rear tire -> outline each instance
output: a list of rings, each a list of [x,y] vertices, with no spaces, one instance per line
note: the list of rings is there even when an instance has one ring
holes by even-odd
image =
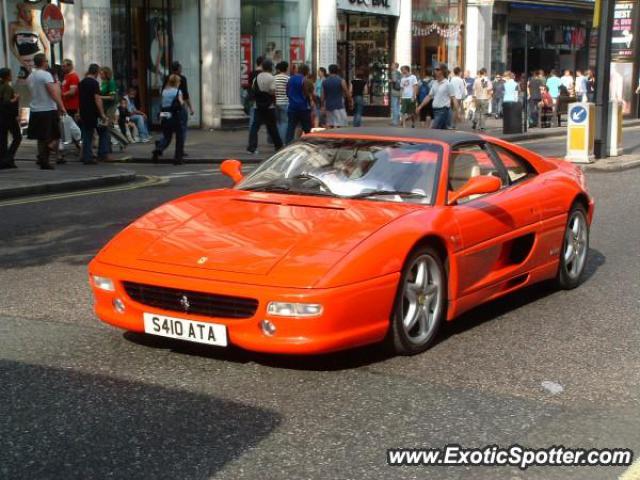
[[[433,343],[446,317],[447,307],[447,276],[443,260],[435,249],[430,246],[422,246],[413,251],[405,263],[400,280],[392,313],[388,342],[390,348],[395,354],[404,355],[413,355],[427,350]]]
[[[587,263],[589,246],[589,228],[586,209],[582,204],[576,203],[572,207],[569,213],[562,244],[558,271],[555,283],[558,288],[567,290],[574,289],[582,283],[585,269]]]

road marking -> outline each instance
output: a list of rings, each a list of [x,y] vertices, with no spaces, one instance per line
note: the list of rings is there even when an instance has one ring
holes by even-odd
[[[619,480],[640,480],[640,459],[637,459],[619,478]]]
[[[27,204],[54,200],[99,194],[132,190],[165,184],[169,183],[169,179],[155,176],[141,176],[145,179],[141,182],[134,182],[123,185],[64,193],[43,195],[38,195],[21,198],[13,200],[0,201],[0,208],[2,207]]]

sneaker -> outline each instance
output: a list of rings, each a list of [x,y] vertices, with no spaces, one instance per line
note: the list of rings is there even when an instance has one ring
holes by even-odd
[[[142,143],[149,143],[151,140],[150,136],[145,138],[141,138],[137,140],[137,142]]]
[[[247,149],[247,152],[250,154],[255,155],[259,154],[259,151],[257,149],[253,151],[252,151],[249,149]]]
[[[56,168],[48,162],[46,163],[40,163],[40,169],[45,170],[52,170]]]

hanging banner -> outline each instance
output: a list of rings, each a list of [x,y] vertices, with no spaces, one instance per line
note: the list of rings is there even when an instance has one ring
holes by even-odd
[[[59,7],[53,4],[48,4],[42,9],[40,22],[44,33],[51,44],[61,43],[64,33],[64,17]]]
[[[252,64],[252,35],[248,35],[244,34],[246,35],[241,35],[240,41],[241,51],[241,83],[242,87],[249,87],[249,80],[251,76]]]
[[[304,37],[290,37],[290,54],[289,56],[291,64],[296,64],[298,65],[304,63],[305,57],[305,41]]]

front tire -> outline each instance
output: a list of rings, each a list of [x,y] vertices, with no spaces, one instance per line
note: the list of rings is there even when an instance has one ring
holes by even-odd
[[[427,350],[433,343],[441,326],[446,318],[447,304],[447,276],[443,260],[435,249],[429,246],[417,248],[409,257],[402,271],[392,315],[388,342],[394,353],[401,355],[413,355]]]
[[[575,204],[570,210],[560,253],[560,259],[558,273],[556,279],[556,284],[558,288],[567,290],[574,289],[582,283],[585,269],[587,262],[589,246],[589,228],[586,210],[584,206],[580,204]]]

